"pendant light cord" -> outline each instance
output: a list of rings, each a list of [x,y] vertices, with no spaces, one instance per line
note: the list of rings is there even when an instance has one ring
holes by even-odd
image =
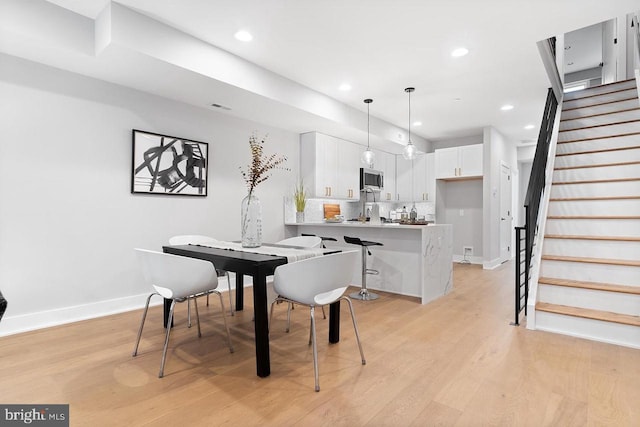
[[[369,142],[370,136],[370,114],[369,110],[370,106],[370,103],[367,103],[367,119],[368,117],[367,126],[367,149],[369,152],[370,144],[370,140]]]

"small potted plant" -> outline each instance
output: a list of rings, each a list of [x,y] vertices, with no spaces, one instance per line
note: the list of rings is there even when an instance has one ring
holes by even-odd
[[[306,204],[306,194],[303,182],[301,181],[295,186],[294,193],[294,200],[296,211],[296,223],[304,223],[304,211]]]

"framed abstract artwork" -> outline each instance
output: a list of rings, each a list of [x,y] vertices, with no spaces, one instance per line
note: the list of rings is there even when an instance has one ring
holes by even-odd
[[[132,135],[132,166],[131,193],[193,196],[207,196],[208,174],[208,143],[201,142],[134,129]]]

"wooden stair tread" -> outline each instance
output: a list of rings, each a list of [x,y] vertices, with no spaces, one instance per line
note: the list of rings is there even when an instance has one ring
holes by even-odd
[[[640,122],[640,119],[631,119],[629,120],[628,120],[617,122],[598,124],[576,128],[559,130],[559,132],[568,132],[581,130],[598,128],[603,127],[609,126],[626,124]]]
[[[573,140],[562,141],[558,141],[557,144],[563,144],[579,142],[589,141],[601,139],[605,139],[619,137],[624,137],[629,136],[640,135],[640,132],[630,132],[632,133],[628,133],[609,135],[600,136],[585,138],[581,138]]]
[[[536,305],[536,310],[553,313],[571,316],[604,321],[623,324],[634,326],[640,326],[640,316],[635,316],[598,310],[574,307],[560,305],[541,302],[537,302]]]
[[[576,98],[569,99],[563,100],[563,104],[569,102],[573,102],[579,100],[587,99],[600,96],[609,95],[613,94],[632,90],[636,90],[636,88],[623,88],[616,90],[612,90],[608,92],[603,92]]]
[[[566,122],[574,120],[578,120],[587,118],[591,118],[596,117],[609,115],[613,114],[640,110],[640,107],[635,107],[637,108],[632,108],[620,110],[609,112],[600,113],[588,115],[572,118],[565,119],[561,119],[560,122]]]
[[[636,181],[640,180],[640,177],[634,177],[632,178],[616,178],[612,179],[592,180],[568,181],[552,182],[552,185],[561,185],[582,184],[598,183],[617,182],[621,182]]]
[[[575,155],[590,154],[606,152],[617,151],[636,149],[640,149],[640,145],[636,146],[632,146],[618,147],[599,149],[595,150],[590,150],[578,152],[566,153],[556,153],[556,157]]]
[[[590,216],[586,215],[582,216],[578,215],[549,215],[546,219],[609,219],[613,220],[632,219],[640,219],[640,216],[616,216],[594,215]]]
[[[592,104],[585,106],[569,108],[564,108],[563,104],[562,112],[568,111],[579,110],[578,109],[595,107],[619,102],[623,102],[635,99],[639,99],[637,98],[639,97],[635,96],[633,97],[616,100],[610,101],[594,104]],[[576,99],[572,100],[570,101],[574,101]],[[571,100],[566,101],[568,102]]]
[[[615,265],[640,267],[640,261],[636,260],[607,259],[605,258],[577,257],[568,256],[552,255],[542,255],[542,260],[575,262],[600,264]]]
[[[632,236],[605,236],[583,235],[568,235],[550,234],[546,234],[544,238],[557,239],[564,239],[587,240],[592,240],[615,241],[621,241],[640,242],[640,237]]]
[[[606,283],[590,282],[578,281],[566,279],[551,278],[545,277],[539,277],[538,283],[558,286],[571,287],[585,289],[605,291],[622,293],[640,295],[640,286],[634,286],[611,284]]]
[[[608,167],[613,167],[630,165],[639,164],[640,166],[640,161],[631,161],[627,162],[605,163],[597,164],[593,164],[573,166],[560,167],[556,167],[553,169],[557,171],[560,170],[583,169],[585,168]]]
[[[548,201],[553,202],[577,201],[592,201],[623,200],[640,199],[640,196],[605,196],[603,197],[583,197],[561,198],[552,198]]]

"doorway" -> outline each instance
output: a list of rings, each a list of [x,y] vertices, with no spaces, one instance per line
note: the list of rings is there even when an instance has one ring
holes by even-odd
[[[511,168],[503,162],[501,162],[500,191],[500,262],[503,263],[511,259],[511,251],[513,226],[512,203],[512,189]]]

